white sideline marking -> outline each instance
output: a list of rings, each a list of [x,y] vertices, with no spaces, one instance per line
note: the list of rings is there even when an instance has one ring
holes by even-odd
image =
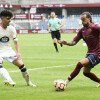
[[[76,64],[70,64],[72,65],[67,65],[57,66],[45,67],[39,68],[27,69],[30,70],[37,70],[42,69],[55,68],[59,67],[72,66]],[[20,70],[15,70],[17,71],[8,71],[13,73],[14,72],[20,72]]]
[[[83,59],[81,58],[46,58],[34,57],[23,57],[21,58],[32,59]]]

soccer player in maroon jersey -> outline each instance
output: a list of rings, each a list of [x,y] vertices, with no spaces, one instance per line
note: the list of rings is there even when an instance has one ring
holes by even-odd
[[[90,13],[88,12],[84,12],[83,14],[82,12],[81,18],[83,26],[78,33],[71,42],[68,42],[64,40],[61,42],[65,45],[72,46],[76,45],[79,41],[81,39],[83,39],[86,43],[88,48],[88,52],[87,53],[86,58],[85,58],[77,63],[76,67],[72,73],[70,75],[66,81],[65,80],[66,85],[74,78],[78,75],[82,67],[83,69],[83,75],[89,78],[95,82],[96,82],[100,83],[100,78],[98,78],[95,74],[91,72],[91,69],[95,67],[93,66],[95,66],[100,63],[100,26],[99,26],[96,24],[92,23],[92,18]]]

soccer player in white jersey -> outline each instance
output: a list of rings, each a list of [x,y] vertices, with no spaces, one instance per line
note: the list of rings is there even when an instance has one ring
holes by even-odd
[[[3,64],[3,59],[5,59],[15,65],[18,66],[21,71],[22,75],[26,82],[28,86],[36,87],[36,85],[31,83],[29,76],[29,75],[25,66],[23,63],[23,61],[21,59],[20,49],[17,37],[16,31],[14,27],[10,25],[9,24],[13,15],[10,11],[6,10],[4,10],[0,13],[0,17],[2,21],[0,24],[0,75],[5,79],[4,84],[14,86],[16,85],[15,81],[14,83],[10,76],[7,70],[3,67],[2,62]],[[14,53],[16,52],[12,50],[11,46],[11,42],[13,39],[16,50],[17,53]]]
[[[83,27],[82,22],[83,21],[79,20],[79,23],[77,27],[76,32],[78,32],[80,28],[82,28]]]

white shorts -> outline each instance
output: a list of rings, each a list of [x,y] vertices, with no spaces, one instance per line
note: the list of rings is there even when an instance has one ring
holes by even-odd
[[[13,61],[17,59],[17,57],[15,51],[14,51],[11,49],[8,49],[4,50],[0,50],[0,60],[4,61],[2,60],[5,59],[10,62],[12,63]]]

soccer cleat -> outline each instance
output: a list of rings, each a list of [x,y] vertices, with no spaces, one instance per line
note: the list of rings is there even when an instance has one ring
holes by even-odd
[[[65,81],[66,87],[69,82],[68,78],[66,81],[65,79]]]
[[[30,81],[29,84],[26,85],[33,87],[35,87],[37,86]]]
[[[15,87],[16,83],[12,81],[5,80],[4,83],[6,86],[11,86]]]
[[[67,84],[65,80],[65,82],[67,88]]]
[[[56,53],[59,53],[59,51],[56,51]]]

